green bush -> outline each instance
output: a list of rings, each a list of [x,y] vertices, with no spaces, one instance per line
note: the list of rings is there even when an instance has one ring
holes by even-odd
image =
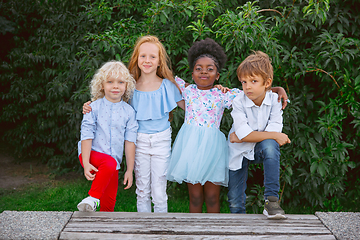
[[[274,86],[283,86],[292,100],[284,112],[284,131],[293,142],[281,148],[281,195],[283,202],[291,206],[307,203],[312,206],[331,206],[335,209],[349,199],[359,199],[358,190],[360,167],[358,143],[360,139],[360,57],[360,29],[359,6],[355,0],[292,1],[288,0],[260,1],[210,1],[204,0],[182,1],[178,0],[140,1],[125,0],[105,1],[30,0],[21,2],[11,1],[1,4],[0,24],[2,28],[1,37],[10,44],[11,48],[2,48],[1,71],[0,81],[2,90],[2,110],[0,118],[1,124],[6,127],[3,138],[15,147],[18,156],[38,156],[40,161],[47,162],[57,173],[79,167],[77,157],[77,146],[82,104],[90,99],[88,85],[94,72],[102,63],[114,58],[127,63],[136,40],[139,36],[149,34],[158,36],[164,44],[171,59],[175,74],[191,82],[187,61],[187,51],[194,41],[211,37],[224,47],[229,60],[218,81],[225,86],[239,87],[235,71],[240,62],[253,50],[262,50],[271,56],[274,67]],[[262,171],[255,171],[253,177],[257,181],[249,182],[249,207],[256,213],[262,194],[262,180],[257,180]],[[176,110],[172,124],[174,137],[182,124],[184,113],[180,110]],[[220,130],[227,134],[232,123],[230,113],[225,111]]]

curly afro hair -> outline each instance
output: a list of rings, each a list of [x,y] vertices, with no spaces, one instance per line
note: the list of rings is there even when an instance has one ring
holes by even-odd
[[[190,69],[191,70],[193,70],[195,64],[198,59],[202,57],[209,57],[213,59],[217,68],[218,72],[223,68],[226,62],[227,58],[227,57],[222,47],[212,39],[208,38],[204,39],[206,40],[201,40],[193,43],[192,47],[189,49],[188,54],[188,61]]]

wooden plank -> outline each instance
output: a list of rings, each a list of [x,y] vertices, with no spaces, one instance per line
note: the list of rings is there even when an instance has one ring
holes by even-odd
[[[306,223],[304,222],[284,222],[276,223],[274,222],[270,223],[257,221],[249,222],[239,222],[233,223],[227,222],[203,221],[181,222],[175,222],[153,221],[149,222],[131,221],[114,222],[104,221],[106,222],[98,221],[94,221],[90,222],[82,221],[80,222],[76,221],[72,221],[68,223],[67,227],[73,227],[71,228],[81,227],[85,225],[94,226],[99,226],[102,224],[109,227],[116,226],[120,225],[124,227],[128,225],[130,227],[134,225],[141,227],[142,226],[146,226],[150,225],[153,227],[161,226],[162,227],[179,227],[183,228],[188,226],[191,227],[195,224],[197,226],[202,228],[210,225],[214,228],[219,228],[225,226],[241,228],[241,227],[261,226],[269,228],[276,227],[293,227],[293,226],[312,229],[319,228],[325,228],[321,223],[315,222]]]
[[[186,235],[184,234],[201,235],[216,235],[223,234],[227,235],[242,234],[327,234],[330,232],[325,228],[320,228],[298,227],[294,226],[284,227],[279,226],[270,228],[259,225],[238,227],[240,226],[217,226],[215,227],[211,225],[203,226],[189,226],[191,225],[183,226],[167,226],[159,224],[157,225],[147,224],[149,225],[137,225],[133,224],[118,226],[120,225],[99,224],[93,225],[86,225],[76,226],[70,225],[66,227],[65,231],[70,232],[117,232],[133,234],[158,234],[165,233]]]
[[[279,237],[274,239],[293,239],[301,237],[300,239],[314,239],[335,239],[330,232],[320,221],[315,215],[287,215],[287,219],[283,220],[268,220],[264,215],[258,214],[205,214],[171,213],[162,214],[156,213],[144,213],[128,212],[124,213],[116,212],[97,212],[93,213],[75,212],[63,231],[60,236],[60,239],[69,239],[69,236],[78,236],[78,239],[88,239],[101,237],[110,238],[115,238],[130,239],[136,236],[136,238],[187,239],[234,239],[240,236],[253,239],[261,239]]]
[[[73,217],[79,217],[84,218],[88,217],[105,218],[110,218],[114,219],[119,218],[125,218],[129,219],[134,218],[138,219],[139,218],[144,219],[163,218],[168,219],[173,218],[177,219],[181,218],[188,219],[194,218],[199,219],[255,219],[267,219],[263,214],[227,214],[195,213],[149,213],[127,212],[74,212]],[[291,214],[286,214],[288,220],[295,219],[310,219],[319,220],[315,215],[305,214],[301,215]]]
[[[67,232],[61,234],[59,240],[66,239],[70,240],[75,239],[99,239],[116,240],[120,239],[124,240],[137,239],[160,239],[165,240],[169,239],[174,240],[181,240],[185,239],[194,240],[217,240],[236,239],[259,240],[269,239],[274,240],[335,240],[335,237],[331,235],[238,235],[234,236],[226,235],[206,235],[208,236],[200,235],[172,235],[142,234],[132,234],[110,233],[94,233],[90,234],[86,233],[65,233]]]
[[[276,226],[280,224],[284,226],[291,224],[291,225],[295,224],[308,226],[310,227],[316,225],[324,226],[320,221],[311,220],[307,221],[301,220],[277,220],[279,221],[273,220],[266,220],[268,219],[260,220],[221,220],[211,219],[207,220],[203,219],[198,220],[198,219],[185,220],[181,219],[179,220],[169,219],[153,219],[149,220],[139,219],[140,220],[132,219],[109,219],[93,218],[89,219],[79,218],[74,218],[71,222],[77,223],[81,224],[82,222],[86,222],[90,223],[95,222],[118,223],[116,224],[128,223],[132,223],[145,224],[150,222],[154,223],[158,222],[162,222],[166,220],[166,224],[177,224],[175,225],[183,224],[187,224],[195,221],[200,225],[205,225],[210,223],[214,225],[221,224],[225,221],[227,225],[234,225],[234,226],[238,225],[251,224],[249,225],[258,224],[262,224],[268,226]]]

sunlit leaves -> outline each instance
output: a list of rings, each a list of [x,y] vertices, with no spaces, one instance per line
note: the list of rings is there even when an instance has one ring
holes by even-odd
[[[303,8],[304,17],[310,17],[313,23],[314,22],[316,26],[321,24],[325,22],[327,18],[327,12],[329,11],[330,5],[330,0],[319,0],[313,1],[315,0],[309,0],[309,1],[308,5]]]

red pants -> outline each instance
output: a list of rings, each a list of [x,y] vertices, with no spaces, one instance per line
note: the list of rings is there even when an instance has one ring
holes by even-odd
[[[114,211],[116,201],[116,197],[118,188],[118,170],[116,170],[117,163],[114,158],[106,154],[94,151],[91,151],[90,158],[90,163],[98,169],[95,178],[92,183],[91,188],[88,193],[91,196],[95,198],[100,199],[100,211]],[[79,159],[82,166],[83,166],[82,160],[82,156],[80,153]]]

